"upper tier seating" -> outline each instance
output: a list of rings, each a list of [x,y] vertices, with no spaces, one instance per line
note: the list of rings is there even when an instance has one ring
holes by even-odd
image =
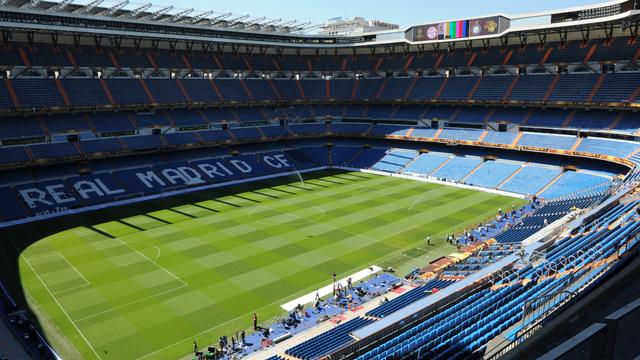
[[[584,101],[590,93],[598,79],[598,75],[592,74],[561,74],[555,86],[555,87],[549,97],[549,100],[556,101]]]
[[[516,139],[517,133],[511,132],[501,132],[489,131],[482,141],[483,142],[495,144],[501,144],[508,145],[513,143]]]
[[[545,134],[535,133],[524,133],[523,135],[517,144],[519,146],[528,146],[542,148],[559,149],[564,150],[568,150],[574,145],[576,141],[576,137],[572,136],[558,135]]]
[[[639,149],[639,145],[636,143],[625,141],[608,140],[608,139],[588,137],[583,140],[576,150],[589,153],[607,155],[624,158],[630,155]]]
[[[507,99],[513,100],[536,101],[542,100],[553,81],[554,77],[549,75],[529,75],[525,76],[521,76]]]
[[[483,131],[474,130],[452,129],[447,128],[442,131],[438,139],[460,140],[473,141],[477,141]]]

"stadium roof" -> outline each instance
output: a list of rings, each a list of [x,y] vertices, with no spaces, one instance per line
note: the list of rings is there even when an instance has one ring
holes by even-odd
[[[346,48],[386,46],[419,46],[430,43],[436,44],[462,41],[498,39],[508,36],[545,35],[551,32],[577,32],[608,29],[615,24],[630,23],[620,27],[633,28],[633,36],[637,35],[639,12],[637,2],[633,0],[616,0],[603,3],[564,9],[517,15],[498,14],[468,19],[454,19],[400,29],[351,36],[335,35],[320,35],[312,33],[321,25],[297,20],[269,19],[265,17],[234,14],[230,12],[212,10],[206,11],[172,6],[158,6],[151,3],[134,3],[129,0],[93,0],[88,3],[77,3],[70,0],[49,1],[35,0],[0,0],[0,29],[13,31],[73,33],[94,36],[149,38],[174,42],[179,41],[257,46],[271,46],[305,48]]]
[[[198,10],[194,8],[183,8],[173,5],[157,5],[150,2],[141,3],[128,0],[94,0],[87,2],[68,0],[45,1],[37,0],[0,0],[0,5],[4,7],[12,7],[27,10],[42,11],[90,17],[125,19],[138,21],[144,23],[164,23],[202,26],[220,29],[248,30],[264,32],[305,34],[319,28],[321,24],[316,24],[306,21],[282,19],[272,19],[262,16],[255,16],[247,14],[236,14],[228,11],[214,10]]]

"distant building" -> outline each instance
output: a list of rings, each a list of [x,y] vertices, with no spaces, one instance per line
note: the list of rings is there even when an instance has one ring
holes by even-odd
[[[325,35],[347,35],[345,36],[374,32],[389,30],[399,29],[399,25],[393,24],[378,20],[367,20],[361,17],[355,17],[352,19],[344,19],[340,17],[332,18],[320,28],[320,34]]]

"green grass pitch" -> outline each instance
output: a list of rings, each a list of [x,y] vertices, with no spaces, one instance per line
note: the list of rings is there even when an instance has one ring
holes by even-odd
[[[304,186],[296,177],[195,194],[178,205],[170,202],[133,215],[126,210],[111,209],[98,223],[91,221],[24,243],[19,232],[8,233],[9,241],[22,252],[17,260],[21,290],[47,337],[66,359],[176,359],[188,356],[192,341],[197,338],[201,346],[214,343],[220,335],[230,335],[251,325],[251,315],[255,310],[264,324],[283,314],[280,305],[328,283],[333,272],[346,276],[372,265],[406,268],[425,264],[455,249],[443,241],[443,235],[493,216],[498,208],[510,208],[512,204],[520,205],[523,201],[476,191],[362,173],[346,173],[337,171],[305,175]],[[46,233],[46,227],[41,224],[23,232]],[[427,248],[423,240],[429,233],[435,241]]]

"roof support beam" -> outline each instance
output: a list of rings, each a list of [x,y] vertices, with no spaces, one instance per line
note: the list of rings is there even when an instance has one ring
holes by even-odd
[[[79,8],[78,9],[73,11],[73,13],[81,13],[86,14],[90,12],[104,1],[105,0],[93,0],[93,1],[83,7]]]
[[[204,12],[197,15],[190,19],[190,23],[193,24],[197,24],[202,21],[206,19],[208,19],[206,18],[214,13],[211,9],[210,11]]]
[[[174,6],[172,5],[171,5],[156,11],[146,18],[153,20],[157,20],[163,16],[168,12],[172,10],[173,10]]]
[[[152,3],[147,3],[135,9],[130,12],[129,17],[133,18],[137,18],[138,16],[152,7]]]
[[[167,21],[172,22],[177,22],[181,20],[186,16],[194,11],[193,7],[179,12],[173,15],[167,19]]]
[[[73,0],[64,0],[46,10],[49,11],[60,11],[67,7],[72,1]]]

